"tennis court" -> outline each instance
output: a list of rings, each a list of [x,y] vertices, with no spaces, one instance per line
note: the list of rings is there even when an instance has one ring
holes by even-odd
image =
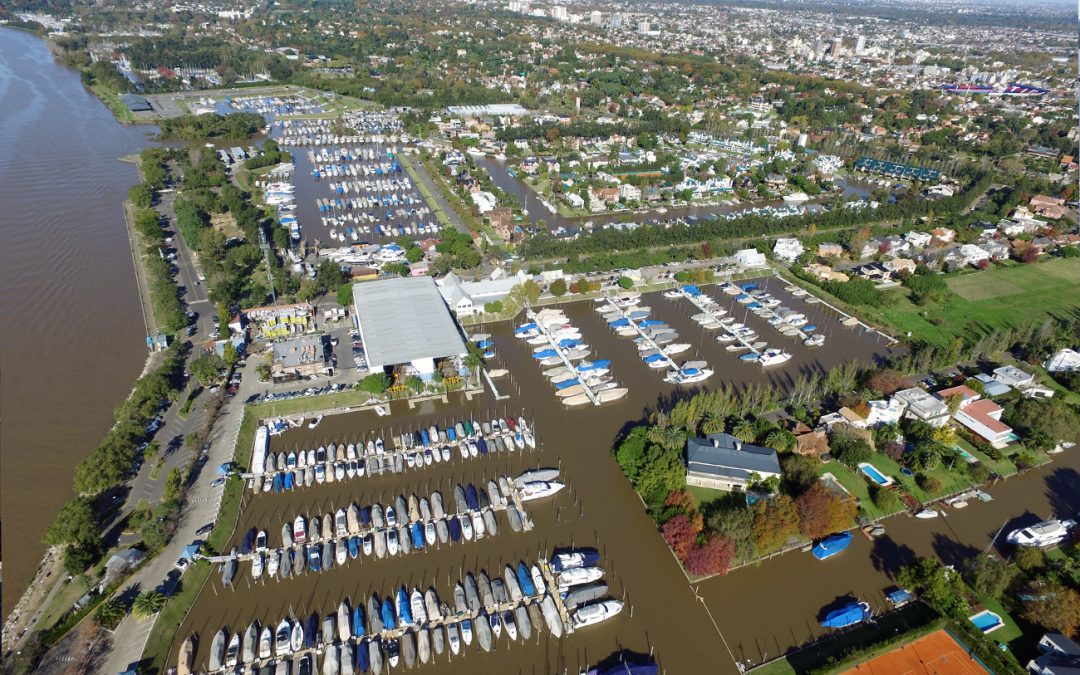
[[[942,629],[909,643],[899,646],[888,652],[844,672],[848,674],[871,675],[985,675],[990,672],[944,629]]]

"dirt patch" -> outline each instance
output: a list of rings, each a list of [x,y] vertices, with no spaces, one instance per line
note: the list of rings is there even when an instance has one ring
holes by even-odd
[[[230,213],[220,213],[211,215],[211,225],[220,232],[227,238],[244,238],[244,233],[237,225],[234,216]]]

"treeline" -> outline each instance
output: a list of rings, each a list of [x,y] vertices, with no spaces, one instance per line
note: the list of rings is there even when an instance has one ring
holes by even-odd
[[[663,133],[677,133],[689,131],[689,125],[685,120],[665,117],[634,123],[605,124],[589,121],[578,121],[566,125],[534,124],[503,128],[496,132],[496,138],[501,141],[526,140],[545,138],[554,133],[563,137],[605,138],[615,134],[630,136],[644,132]]]
[[[255,113],[239,112],[223,116],[215,113],[210,113],[199,115],[187,115],[175,118],[164,119],[159,124],[161,140],[177,139],[193,141],[215,138],[234,141],[247,140],[264,129],[265,122],[261,115]]]
[[[144,263],[147,273],[147,281],[154,314],[160,330],[167,334],[174,335],[183,329],[189,322],[176,284],[172,264],[164,258],[163,252],[165,248],[164,234],[159,213],[151,208],[143,208],[136,211],[134,215],[135,228],[143,238],[146,249]]]
[[[667,245],[680,245],[720,239],[734,239],[764,236],[805,229],[813,224],[820,230],[852,227],[871,218],[877,221],[896,221],[913,219],[932,211],[939,216],[955,213],[969,206],[973,200],[992,183],[992,174],[980,173],[971,181],[966,189],[952,196],[934,202],[915,198],[902,200],[895,204],[884,204],[869,214],[863,210],[841,208],[823,213],[800,215],[782,219],[758,215],[747,215],[732,220],[700,221],[696,224],[668,228],[646,225],[630,230],[605,229],[571,240],[558,239],[547,235],[538,235],[520,245],[519,251],[526,259],[564,257],[576,254],[606,253]]]

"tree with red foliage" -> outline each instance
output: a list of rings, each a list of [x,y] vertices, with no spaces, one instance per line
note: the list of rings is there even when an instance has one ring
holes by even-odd
[[[879,450],[884,454],[895,461],[900,461],[903,457],[905,453],[905,446],[903,442],[893,440],[886,443],[879,447]]]
[[[797,498],[795,503],[800,519],[800,530],[804,536],[814,539],[820,538],[849,526],[854,516],[855,509],[853,504],[834,495],[820,481],[812,486]]]
[[[1039,253],[1037,248],[1029,243],[1019,255],[1020,260],[1025,263],[1032,263],[1036,261]]]
[[[774,498],[766,500],[760,500],[751,507],[753,514],[753,519],[751,527],[751,534],[758,552],[765,553],[776,549],[787,543],[790,538],[799,532],[799,516],[794,502],[789,495],[780,495]]]
[[[729,571],[731,561],[735,556],[736,548],[733,542],[725,537],[713,535],[704,545],[694,547],[690,552],[685,562],[687,570],[692,574],[700,576],[715,574],[725,575]]]
[[[903,374],[896,370],[886,368],[876,371],[868,377],[865,383],[866,387],[885,396],[891,395],[900,389],[907,386],[907,381]]]
[[[692,513],[695,509],[695,504],[692,496],[685,490],[673,490],[668,496],[665,502],[666,506],[674,506],[687,513]]]
[[[662,533],[665,542],[680,561],[685,561],[687,557],[695,545],[698,534],[690,517],[684,514],[679,514],[668,520],[662,527]]]
[[[702,256],[704,260],[710,260],[713,256],[713,251],[712,246],[710,242],[707,241],[702,244]]]

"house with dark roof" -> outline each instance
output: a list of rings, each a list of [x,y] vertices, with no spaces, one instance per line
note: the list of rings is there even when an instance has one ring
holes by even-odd
[[[719,433],[700,438],[691,438],[687,440],[686,454],[687,474],[686,481],[688,485],[727,491],[743,491],[749,484],[782,475],[776,450],[744,443],[730,434]]]
[[[1080,646],[1064,635],[1056,633],[1046,633],[1036,646],[1040,655],[1027,663],[1027,672],[1037,675],[1077,675],[1080,671]]]

